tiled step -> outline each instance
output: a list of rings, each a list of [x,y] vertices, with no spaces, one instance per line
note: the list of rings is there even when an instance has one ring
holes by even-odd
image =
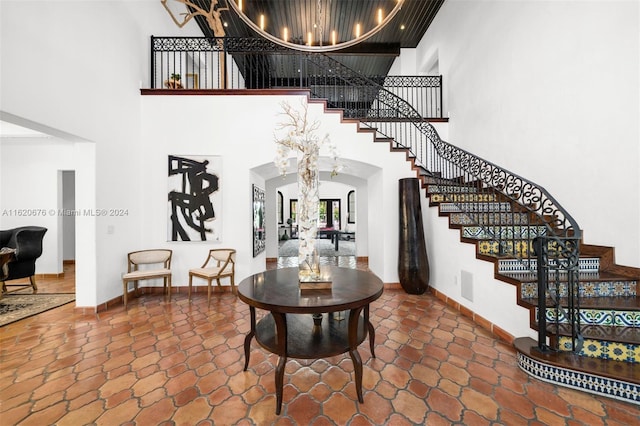
[[[617,361],[610,359],[599,359],[582,356],[568,352],[540,352],[535,341],[527,337],[515,339],[514,345],[518,353],[518,363],[521,369],[528,374],[541,380],[595,394],[617,399],[634,404],[640,404],[640,369],[637,364]]]
[[[498,272],[505,275],[510,274],[537,272],[537,258],[532,258],[530,259],[500,259],[498,263]],[[596,257],[581,257],[578,261],[578,268],[581,273],[598,272],[600,268],[600,259]],[[532,279],[538,279],[534,274]],[[556,265],[553,261],[549,264]]]
[[[487,225],[528,225],[532,224],[530,214],[523,212],[493,213],[488,213],[450,213],[449,216],[450,225],[455,227],[460,226]]]
[[[532,244],[529,240],[524,240],[514,241],[514,240],[503,242],[501,244],[496,241],[488,240],[478,240],[477,245],[477,253],[480,255],[499,258],[509,258],[518,257],[527,258],[533,255],[534,252]]]
[[[444,193],[448,194],[461,193],[478,193],[478,188],[473,186],[461,185],[452,185],[434,184],[430,184],[426,191],[430,194],[437,194]]]
[[[439,205],[439,213],[458,213],[463,211],[476,212],[511,212],[512,208],[511,203],[507,202],[483,203],[458,203],[444,202]]]
[[[638,285],[637,280],[604,272],[602,273],[587,273],[579,275],[579,282],[578,295],[581,299],[585,299],[609,297],[633,297],[637,296],[637,289]],[[520,280],[522,283],[520,287],[521,293],[521,298],[525,299],[532,298],[536,299],[538,295],[537,286],[537,277],[532,277],[528,273],[527,276]],[[568,293],[566,283],[560,282],[555,289],[559,297],[566,297]],[[510,273],[509,276],[514,276]]]
[[[461,233],[463,238],[482,240],[490,240],[494,239],[507,240],[528,240],[542,235],[546,235],[548,229],[544,226],[532,226],[510,225],[503,226],[467,226],[463,227]]]
[[[629,328],[621,329],[618,327],[608,327],[590,326],[582,328],[582,334],[584,338],[582,349],[576,353],[577,355],[596,359],[611,360],[628,363],[638,367],[640,364],[640,336],[637,328]],[[571,351],[571,339],[568,337],[560,337],[560,347],[567,346],[567,351]],[[602,334],[606,329],[606,336],[590,338],[590,327],[598,330],[596,334]]]
[[[433,194],[430,194],[430,203],[433,205],[446,202],[451,203],[484,202],[485,203],[490,202],[494,202],[499,201],[500,197],[496,194],[492,193],[460,193],[448,194],[437,193]]]

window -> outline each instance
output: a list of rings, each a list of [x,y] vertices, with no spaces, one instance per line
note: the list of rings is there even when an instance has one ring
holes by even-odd
[[[289,217],[291,218],[291,222],[294,223],[298,223],[296,222],[297,206],[297,199],[290,199],[290,213]]]
[[[319,209],[318,228],[334,228],[339,229],[341,222],[341,203],[340,199],[321,199],[319,205]],[[296,223],[297,203],[297,199],[290,199],[290,217],[292,223]]]
[[[318,228],[331,228],[340,229],[341,223],[341,203],[340,199],[320,199],[319,212]]]
[[[278,191],[277,194],[277,212],[278,224],[283,224],[283,196],[282,192]]]
[[[348,206],[348,207],[347,215],[348,223],[355,223],[355,211],[356,213],[355,204],[355,192],[356,191],[352,190],[348,192],[347,200]]]

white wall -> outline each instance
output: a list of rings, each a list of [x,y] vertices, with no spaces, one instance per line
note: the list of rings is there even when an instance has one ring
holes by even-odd
[[[63,241],[62,224],[64,217],[61,195],[62,179],[61,171],[74,167],[74,144],[56,139],[42,138],[7,138],[2,141],[3,154],[0,160],[0,175],[2,176],[0,188],[0,229],[9,229],[21,226],[42,226],[48,229],[43,242],[43,254],[36,262],[36,273],[41,274],[57,274],[63,271],[62,262],[63,258],[62,245]]]
[[[640,267],[640,118],[640,7],[638,1],[486,1],[448,0],[443,5],[417,50],[416,66],[424,65],[437,55],[444,82],[444,107],[450,118],[450,142],[544,186],[576,220],[584,231],[584,241],[589,244],[615,246],[617,263]],[[393,69],[406,74],[419,73],[420,69],[408,70],[407,62],[398,60]]]
[[[140,242],[142,247],[169,247],[175,251],[172,264],[175,285],[186,285],[189,269],[202,262],[208,249],[214,246],[235,248],[237,252],[237,280],[265,269],[271,245],[277,246],[275,227],[275,188],[283,182],[272,163],[277,151],[272,134],[280,119],[280,103],[285,99],[293,105],[299,104],[305,97],[252,96],[249,103],[247,96],[143,96],[142,101],[142,127],[140,150],[146,153],[139,177],[142,190],[140,195],[141,215],[144,220]],[[362,210],[381,212],[363,223],[374,228],[379,235],[373,246],[367,238],[361,238],[365,253],[378,252],[379,263],[371,267],[385,282],[397,282],[397,226],[388,226],[397,223],[397,179],[413,176],[403,153],[390,153],[388,144],[374,144],[370,134],[358,133],[355,125],[340,123],[338,114],[324,114],[322,105],[312,103],[309,107],[309,119],[320,121],[320,134],[329,133],[337,146],[340,156],[347,164],[381,176],[382,185],[369,185],[369,192],[377,193]],[[221,242],[166,242],[167,217],[166,212],[166,156],[178,152],[187,155],[221,155],[223,163],[220,186],[222,193],[222,215],[224,223],[224,234]],[[253,258],[251,188],[252,183],[266,189],[267,196],[267,223],[272,222],[271,233],[267,227],[267,251]],[[350,176],[354,171],[347,168],[333,179],[338,183],[356,188],[371,177],[366,175]],[[111,285],[112,298],[122,292],[119,286]],[[166,111],[172,111],[171,120],[165,119]],[[124,246],[121,251],[137,248]],[[366,162],[368,167],[361,166],[360,162]]]
[[[78,233],[76,241],[76,306],[94,306],[112,298],[124,264],[125,247],[139,246],[142,235],[140,209],[140,164],[147,154],[140,151],[140,87],[149,87],[149,39],[151,34],[176,35],[197,34],[197,26],[193,22],[181,30],[176,27],[159,2],[154,0],[126,1],[112,0],[64,1],[23,1],[3,0],[0,4],[0,91],[2,98],[0,114],[46,129],[48,134],[64,134],[66,139],[77,143],[74,149],[76,161],[69,169],[76,169],[76,208],[81,209],[127,209],[128,216],[78,217],[76,223]],[[3,162],[9,161],[4,153]]]
[[[394,64],[390,74],[424,74],[436,62],[444,82],[444,110],[450,121],[447,134],[438,129],[442,138],[544,186],[576,219],[583,230],[585,243],[615,246],[618,263],[640,267],[640,190],[639,96],[640,14],[637,2],[624,1],[556,2],[524,1],[487,1],[447,0],[414,54],[400,57]],[[423,209],[426,235],[433,287],[515,336],[536,335],[529,327],[528,312],[515,304],[515,287],[493,279],[493,264],[475,259],[475,246],[460,243],[459,231],[449,230],[446,219],[438,217],[436,209]],[[461,277],[464,271],[472,280],[473,301],[461,296]]]

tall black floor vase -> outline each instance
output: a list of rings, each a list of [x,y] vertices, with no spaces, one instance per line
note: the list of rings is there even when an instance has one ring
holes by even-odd
[[[408,294],[422,294],[427,290],[429,281],[429,267],[423,225],[421,209],[421,197],[419,181],[417,178],[399,179],[399,242],[398,273],[401,286]]]

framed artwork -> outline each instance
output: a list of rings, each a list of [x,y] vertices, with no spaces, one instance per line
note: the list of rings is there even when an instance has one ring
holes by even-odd
[[[265,191],[254,184],[252,185],[253,191],[253,200],[252,204],[253,218],[253,256],[255,257],[260,253],[265,250],[266,246],[265,233]]]
[[[221,156],[192,156],[168,155],[168,226],[167,235],[168,241],[211,241],[220,242],[222,238],[222,222],[221,218],[222,206],[221,184],[220,180],[222,164]]]

